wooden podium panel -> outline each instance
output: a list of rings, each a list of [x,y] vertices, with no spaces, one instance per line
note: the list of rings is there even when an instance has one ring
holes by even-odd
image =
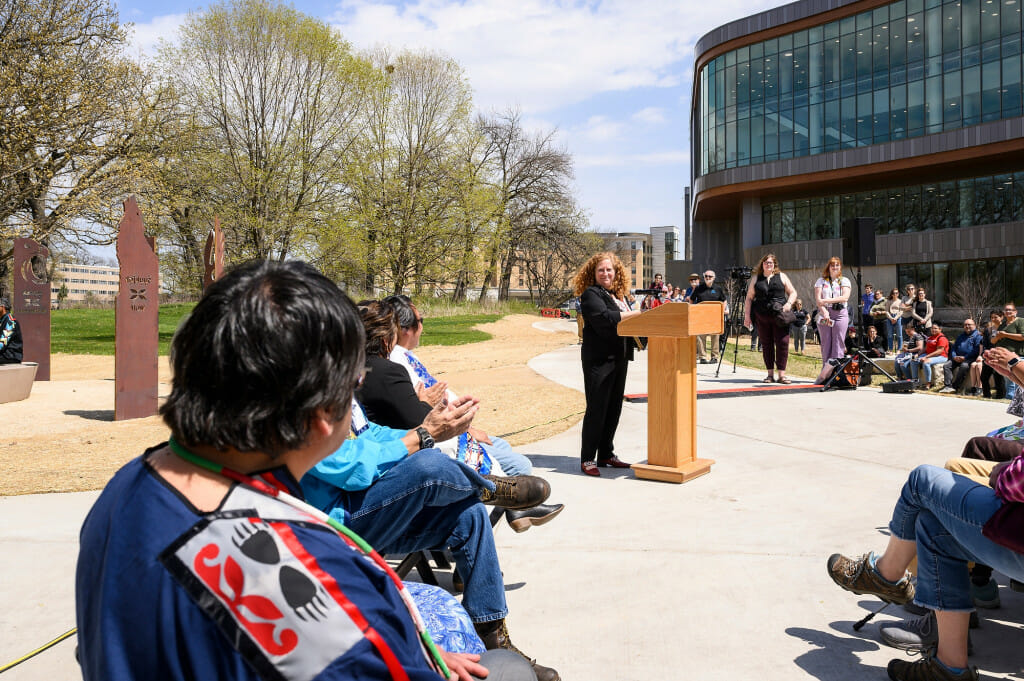
[[[619,323],[617,331],[620,336],[648,336],[648,463],[631,466],[639,478],[681,483],[709,472],[714,461],[696,457],[696,335],[721,333],[724,329],[724,303],[709,302],[696,305],[681,303],[665,304]]]

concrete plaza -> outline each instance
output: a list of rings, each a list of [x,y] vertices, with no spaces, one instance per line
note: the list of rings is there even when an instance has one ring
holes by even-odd
[[[909,470],[921,463],[940,464],[959,453],[966,439],[1011,422],[1003,403],[920,394],[885,394],[876,389],[706,399],[698,402],[698,454],[716,461],[710,474],[681,485],[636,480],[630,471],[603,469],[599,480],[579,474],[579,423],[561,435],[522,447],[553,487],[551,500],[568,506],[554,523],[517,535],[502,523],[496,530],[510,607],[509,626],[516,645],[558,671],[566,681],[805,679],[884,679],[887,660],[905,653],[881,645],[875,624],[905,615],[892,606],[858,633],[851,626],[880,602],[841,591],[826,576],[825,559],[834,551],[855,554],[884,547],[890,511]],[[73,578],[79,525],[97,493],[0,497],[0,664],[6,664],[74,626]],[[982,627],[972,632],[976,652],[971,661],[981,669],[983,678],[1019,678],[1024,662],[1020,646],[1024,624],[1024,595],[1009,590],[1006,576],[997,574],[1003,607],[982,613]],[[73,638],[6,673],[4,681],[76,679]],[[616,441],[617,455],[631,463],[646,459],[647,405],[626,403]],[[568,346],[534,359],[529,366],[550,379],[582,391],[578,346]],[[701,389],[758,384],[764,373],[723,365],[718,379],[713,365],[698,365]],[[646,392],[646,356],[642,352],[630,368],[627,392]]]

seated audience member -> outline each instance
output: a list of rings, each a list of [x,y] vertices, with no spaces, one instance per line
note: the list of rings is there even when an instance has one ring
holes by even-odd
[[[958,335],[954,342],[949,348],[948,360],[943,364],[944,386],[941,393],[952,393],[958,391],[969,373],[971,364],[979,357],[982,339],[981,333],[977,329],[973,319],[965,319],[963,326],[963,332]]]
[[[383,427],[368,420],[359,403],[353,400],[351,434],[338,449],[315,465],[300,481],[309,503],[348,525],[383,553],[404,553],[446,547],[453,553],[457,569],[465,584],[463,604],[488,650],[501,647],[524,655],[511,642],[505,622],[507,612],[503,580],[485,503],[515,509],[530,508],[545,501],[550,490],[546,482],[532,476],[501,477],[480,475],[475,468],[454,460],[434,447],[434,440],[444,440],[466,431],[478,406],[474,399],[466,397],[449,405],[438,403],[418,427],[406,431]],[[539,680],[554,681],[559,679],[558,672],[530,661]]]
[[[996,468],[1019,457],[1022,451],[1021,442],[1000,437],[985,436],[971,438],[964,447],[964,451],[959,458],[949,459],[945,464],[946,470],[968,478],[978,484],[991,487]],[[880,626],[880,632],[883,642],[905,650],[924,652],[935,647],[938,642],[939,634],[935,613],[930,611],[916,619]],[[976,561],[970,572],[970,595],[974,606],[989,608],[999,607],[998,587],[992,577],[992,568],[980,561]],[[986,362],[998,373],[1018,382],[1024,381],[1024,371],[1009,368],[1009,360],[1016,356],[1008,350],[999,348],[993,351],[986,351]],[[1008,412],[1018,417],[1024,416],[1023,400],[1015,400]],[[1020,584],[1017,580],[1011,577],[1011,584]]]
[[[9,299],[0,296],[0,364],[12,364],[21,363],[23,358],[23,343],[20,325],[12,314]]]
[[[805,351],[808,326],[808,313],[803,308],[802,300],[798,298],[794,303],[794,307],[793,312],[796,320],[790,326],[790,334],[794,340],[794,350],[801,355]]]
[[[367,372],[357,397],[371,422],[387,427],[405,430],[418,426],[434,406],[443,401],[455,402],[459,397],[447,389],[447,383],[437,383],[409,350],[394,342],[395,338],[413,348],[417,347],[423,328],[421,315],[406,297],[393,296],[383,301],[365,301],[359,305],[367,336]],[[450,456],[474,467],[483,474],[528,475],[532,472],[532,465],[527,457],[515,451],[503,440],[489,437],[485,431],[471,427],[456,437],[436,443],[436,447]],[[547,523],[563,510],[562,504],[549,505],[542,503],[530,508],[505,510],[505,518],[516,533]],[[409,370],[414,362],[422,370],[423,376]],[[414,389],[413,376],[420,390]],[[401,357],[402,362],[387,357]],[[403,329],[402,322],[412,325]]]
[[[841,587],[856,594],[870,594],[895,604],[915,603],[934,612],[934,648],[926,648],[921,658],[914,663],[901,657],[890,661],[887,671],[893,681],[946,681],[979,678],[976,669],[968,667],[968,625],[973,605],[967,564],[971,561],[984,563],[1014,578],[1024,579],[1024,555],[1020,538],[1023,529],[1014,515],[1024,501],[1024,458],[1019,449],[1016,457],[992,467],[990,488],[936,466],[920,466],[912,471],[893,512],[887,549],[879,556],[871,552],[855,560],[836,553],[827,560],[828,575]],[[916,589],[906,569],[916,555],[918,562]],[[887,642],[898,637],[890,630]]]
[[[669,298],[669,302],[674,302],[676,303],[681,302],[685,302],[682,290],[677,286],[672,288],[672,292]]]
[[[863,354],[872,359],[879,359],[884,358],[886,354],[884,337],[880,336],[875,326],[868,326],[867,331],[867,337],[863,340],[862,349]],[[860,364],[861,380],[861,385],[870,385],[874,370],[873,365],[868,362],[864,361]]]
[[[984,362],[983,353],[995,347],[994,342],[995,334],[1005,325],[1001,309],[995,309],[990,312],[988,323],[982,331],[982,351],[979,356],[971,366],[971,379],[974,385],[973,394],[988,398],[992,397],[992,387],[994,387],[996,399],[1002,399],[1005,395],[1005,380],[1003,376],[992,369],[990,365]]]
[[[1024,318],[1017,317],[1017,310],[1014,303],[1009,302],[1004,305],[1003,309],[1005,320],[1005,324],[993,338],[995,346],[1007,349],[1019,356],[1024,354]],[[1006,381],[1006,397],[1012,398],[1018,385],[1012,381]]]
[[[932,373],[935,366],[943,364],[948,360],[949,342],[943,334],[941,326],[938,322],[932,322],[926,342],[924,351],[920,356],[917,368],[924,373],[924,389],[932,389]],[[913,377],[917,380],[917,371]]]
[[[926,341],[925,335],[917,331],[913,320],[904,322],[904,331],[906,338],[906,342],[904,346],[904,351],[898,354],[894,362],[895,375],[897,379],[917,379],[917,364],[919,356],[923,353]]]
[[[861,341],[855,324],[851,324],[848,328],[845,338],[845,356],[853,356],[861,347]]]
[[[179,680],[333,679],[337,678],[438,680],[444,664],[463,681],[486,674],[492,662],[521,666],[516,679],[533,679],[532,669],[517,656],[438,655],[421,635],[414,606],[407,606],[397,577],[358,549],[347,528],[333,527],[302,501],[297,478],[343,443],[349,432],[351,398],[363,367],[363,331],[356,309],[335,284],[303,262],[258,261],[239,266],[211,286],[175,335],[172,345],[173,390],[160,411],[172,434],[171,441],[151,448],[116,473],[90,511],[82,527],[76,578],[78,657],[85,681],[116,679]]]

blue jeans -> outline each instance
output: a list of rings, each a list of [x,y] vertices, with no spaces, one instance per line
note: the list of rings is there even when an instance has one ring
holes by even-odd
[[[523,475],[529,475],[532,471],[532,463],[526,456],[514,451],[508,442],[496,436],[489,436],[492,441],[491,445],[483,445],[488,454],[499,463],[506,476]]]
[[[894,361],[894,371],[896,379],[907,378],[916,378],[916,372],[914,368],[915,361],[912,354],[908,353],[904,353],[896,357]]]
[[[342,501],[350,516],[346,524],[381,553],[406,553],[445,546],[451,551],[465,584],[462,605],[475,623],[503,619],[507,613],[503,580],[487,510],[479,500],[480,489],[494,490],[494,485],[470,467],[449,457],[437,449],[420,451],[402,460],[366,490],[344,493]]]
[[[1003,503],[990,488],[936,466],[922,465],[912,471],[895,506],[889,528],[897,538],[917,542],[918,572],[915,602],[930,609],[948,611],[973,611],[967,563],[971,561],[988,565],[1016,579],[1024,579],[1024,556],[993,542],[982,535],[982,527]]]
[[[904,338],[902,330],[902,318],[898,318],[894,321],[888,318],[885,320],[886,338],[886,345],[887,351],[902,351],[904,346]]]
[[[1012,400],[1015,394],[1018,387],[1014,381],[1010,380],[1005,380],[1006,388],[1006,397]]]
[[[948,358],[941,356],[935,356],[927,359],[921,362],[921,366],[923,369],[926,383],[930,383],[932,380],[932,367],[938,364],[942,364],[946,362]]]

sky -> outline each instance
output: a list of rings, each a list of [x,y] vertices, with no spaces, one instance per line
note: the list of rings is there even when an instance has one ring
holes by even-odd
[[[594,230],[643,231],[654,225],[684,225],[683,193],[690,179],[689,118],[694,46],[701,36],[724,23],[783,4],[780,0],[411,0],[293,0],[294,8],[334,25],[357,51],[383,45],[396,49],[432,49],[452,56],[463,66],[474,92],[474,106],[483,113],[518,109],[527,127],[558,132],[557,140],[574,156],[576,196]],[[122,21],[134,24],[133,44],[149,55],[160,38],[171,39],[189,11],[201,11],[207,3],[195,0],[119,0]]]

